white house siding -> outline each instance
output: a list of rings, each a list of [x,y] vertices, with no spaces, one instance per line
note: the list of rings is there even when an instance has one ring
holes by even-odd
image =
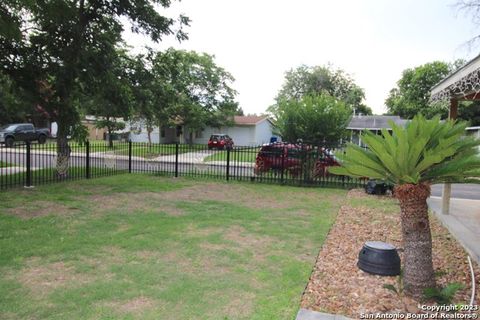
[[[172,143],[178,140],[176,136],[176,128],[165,128],[165,136],[163,137],[160,136],[160,127],[153,127],[153,131],[150,134],[150,138],[153,143]],[[148,142],[148,134],[146,128],[142,128],[139,134],[134,131],[130,131],[130,139],[133,142]]]
[[[208,141],[211,135],[220,133],[229,135],[233,139],[235,146],[244,146],[255,145],[255,125],[250,125],[248,126],[241,126],[227,127],[223,127],[219,129],[208,127],[204,129],[201,133],[200,138],[195,134],[193,140],[195,144],[207,144]]]
[[[478,139],[480,139],[480,126],[476,126],[474,127],[470,127],[466,128],[467,134],[468,135],[472,136]],[[477,147],[477,148],[480,154],[480,146]]]
[[[255,124],[249,125],[236,125],[232,127],[224,127],[219,129],[210,127],[205,128],[203,131],[194,133],[193,138],[193,144],[207,144],[208,141],[211,135],[220,133],[229,135],[233,139],[235,146],[254,146],[268,143],[273,135],[271,122],[266,119]],[[152,143],[171,143],[177,141],[183,143],[188,136],[187,129],[183,128],[183,135],[177,139],[175,133],[176,128],[166,128],[165,137],[160,137],[160,131],[158,127],[154,127],[151,135]],[[130,134],[130,139],[134,142],[148,142],[148,136],[145,128],[141,128],[141,132],[137,134],[133,131]]]
[[[226,128],[225,129],[225,133],[229,135],[233,140],[235,145],[238,146],[247,146],[256,145],[255,136],[255,125],[249,125],[247,126],[237,126]]]
[[[255,131],[255,139],[254,139],[257,145],[266,144],[264,143],[269,143],[272,136],[274,136],[273,131],[272,124],[266,119],[262,121],[258,123],[257,123]],[[277,140],[281,140],[278,137]]]
[[[130,132],[130,138],[132,142],[148,142],[148,133],[145,131],[147,130],[142,130],[140,133],[136,134],[137,133]],[[154,129],[151,133],[151,142],[154,143],[159,143],[160,139],[159,132],[158,128],[154,128]]]
[[[217,133],[226,133],[216,128],[215,128],[208,127],[201,131],[199,136],[196,135],[198,134],[197,131],[194,135],[194,139],[193,139],[195,144],[207,144],[208,141],[211,135]]]

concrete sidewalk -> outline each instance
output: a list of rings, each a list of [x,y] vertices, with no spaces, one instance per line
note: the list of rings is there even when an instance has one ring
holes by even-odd
[[[196,152],[192,152],[180,153],[178,156],[178,161],[184,163],[190,163],[199,164],[203,163],[205,158],[215,153],[215,151],[200,151]],[[161,156],[154,158],[154,160],[165,162],[175,162],[176,156],[175,154],[171,155],[167,155]]]
[[[436,216],[450,232],[463,246],[471,257],[473,259],[478,263],[480,263],[480,200],[476,200],[452,198],[450,201],[450,214],[446,215],[441,213],[442,198],[438,197],[433,197],[433,196],[428,199],[429,208],[434,212]]]
[[[338,315],[319,312],[301,308],[298,313],[296,319],[297,320],[350,320],[350,318],[348,318],[342,315]]]

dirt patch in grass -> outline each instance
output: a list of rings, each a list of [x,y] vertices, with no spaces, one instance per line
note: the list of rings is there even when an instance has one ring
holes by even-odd
[[[23,219],[28,219],[50,215],[69,215],[78,212],[78,209],[73,207],[51,201],[35,201],[32,206],[23,206],[21,205],[14,208],[5,209],[5,213],[19,217]]]
[[[193,202],[197,201],[212,200],[230,203],[237,203],[249,208],[256,209],[284,209],[296,206],[303,205],[307,202],[314,200],[332,200],[331,198],[340,199],[344,197],[335,193],[324,195],[320,199],[320,194],[314,189],[301,189],[302,192],[290,192],[286,193],[282,192],[278,193],[272,192],[258,192],[253,188],[249,188],[248,185],[209,183],[201,183],[196,185],[177,190],[160,193],[155,193],[147,195],[154,198],[172,201],[189,201]],[[142,197],[148,196],[143,193]]]
[[[24,268],[20,272],[17,278],[22,285],[31,291],[35,298],[46,296],[54,290],[61,287],[68,287],[85,284],[93,280],[85,274],[76,272],[73,266],[68,265],[63,262],[58,262],[42,264],[40,258],[31,258],[26,263]]]
[[[244,319],[251,315],[253,312],[255,304],[255,296],[253,293],[243,292],[235,291],[237,292],[230,292],[225,293],[229,298],[228,300],[229,302],[221,308],[220,315],[227,319]],[[218,313],[217,315],[212,314],[211,317],[212,318],[218,317]]]
[[[260,236],[248,233],[243,227],[239,226],[231,226],[225,233],[225,239],[235,242],[238,246],[246,248],[255,249],[265,249],[273,242],[272,238],[265,236]]]
[[[196,275],[200,273],[209,273],[221,275],[232,271],[221,263],[216,254],[211,254],[207,251],[197,255],[190,256],[184,253],[182,253],[180,249],[172,250],[165,252],[150,250],[143,250],[135,254],[139,262],[153,263],[164,267],[176,273]]]
[[[151,299],[147,297],[142,296],[140,297],[134,298],[130,300],[124,301],[120,301],[108,302],[101,304],[114,309],[117,313],[122,314],[131,314],[135,316],[139,316],[146,311],[155,307],[159,303],[155,300]]]
[[[275,192],[259,192],[254,188],[250,188],[249,185],[199,182],[194,185],[171,191],[159,192],[141,192],[104,194],[79,195],[71,198],[81,203],[82,209],[97,215],[114,212],[122,213],[155,212],[162,213],[173,216],[180,216],[185,214],[185,210],[178,206],[178,202],[188,202],[192,203],[211,200],[228,203],[235,203],[251,209],[282,209],[295,208],[300,216],[306,215],[305,207],[317,200],[332,202],[343,200],[343,194],[325,192],[320,194],[314,189],[301,189],[301,192],[284,192],[280,189]],[[34,217],[39,217],[51,214],[60,216],[71,215],[79,212],[78,208],[74,208],[57,202],[49,201],[34,201],[28,206],[22,206],[6,209],[7,213],[26,219]]]
[[[364,199],[366,203],[372,200],[389,201],[387,197],[368,196],[363,191],[353,190],[348,195],[349,203],[341,207],[336,220],[319,254],[317,262],[301,302],[303,308],[337,314],[341,314],[358,319],[361,313],[410,312],[415,313],[419,312],[417,305],[426,303],[403,296],[399,297],[391,291],[383,288],[384,284],[397,285],[397,277],[384,277],[367,274],[356,267],[359,252],[366,240],[386,241],[399,248],[403,248],[400,224],[400,210],[395,199],[391,199],[387,210],[381,206],[370,208],[358,205],[358,199]],[[442,285],[453,282],[459,282],[465,284],[465,288],[456,294],[454,301],[464,304],[468,303],[471,290],[471,280],[465,251],[439,222],[435,217],[431,216],[430,221],[433,240],[433,259],[435,271],[446,272],[441,276],[437,277],[437,284]],[[478,285],[480,285],[480,269],[476,265],[475,269]],[[478,293],[476,303],[479,303]]]

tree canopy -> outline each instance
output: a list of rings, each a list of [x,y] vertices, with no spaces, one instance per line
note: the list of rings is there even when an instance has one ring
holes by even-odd
[[[452,66],[444,62],[436,61],[416,67],[404,70],[401,78],[397,83],[397,87],[391,90],[388,97],[385,102],[389,113],[409,119],[413,118],[416,114],[420,113],[428,117],[438,114],[445,116],[447,109],[445,105],[439,104],[430,104],[430,89],[452,71]]]
[[[133,32],[146,34],[154,41],[160,41],[164,36],[175,35],[180,41],[188,38],[182,28],[189,23],[189,19],[181,15],[178,20],[161,15],[155,6],[169,7],[170,1],[157,0],[108,2],[100,0],[91,0],[69,1],[64,0],[48,1],[5,1],[1,6],[0,22],[11,30],[0,35],[0,63],[3,72],[7,74],[23,88],[35,94],[36,102],[59,126],[59,138],[66,137],[70,128],[75,127],[80,123],[81,106],[79,102],[86,97],[105,96],[104,80],[112,82],[111,61],[115,61],[122,43],[123,26],[119,18],[126,18],[131,22]]]
[[[298,101],[307,95],[313,95],[328,94],[344,102],[349,107],[357,113],[368,115],[372,114],[372,110],[364,104],[365,93],[363,89],[359,87],[349,75],[340,69],[333,69],[329,66],[309,66],[303,65],[287,71],[285,75],[285,81],[276,98],[277,104],[281,101],[293,99]]]
[[[339,69],[335,70],[328,66],[311,66],[302,65],[285,73],[285,81],[276,98],[276,103],[267,109],[275,121],[278,133],[284,140],[294,142],[300,139],[304,142],[315,145],[331,146],[337,146],[344,136],[346,127],[350,118],[353,113],[368,115],[372,114],[372,110],[363,103],[365,92],[353,80],[347,73]]]
[[[131,117],[137,123],[146,126],[147,133],[151,132],[154,126],[176,126],[180,124],[184,126],[190,134],[207,126],[219,127],[230,124],[235,114],[240,111],[235,100],[236,91],[232,87],[234,79],[230,73],[215,63],[214,56],[193,51],[178,50],[171,48],[163,52],[158,52],[151,50],[145,55],[139,55],[134,59],[130,59],[126,68],[126,75],[130,82],[134,106]]]
[[[308,95],[304,96],[299,100],[293,99],[285,100],[281,100],[278,105],[277,111],[276,126],[283,139],[287,141],[295,142],[300,138],[304,143],[327,147],[336,147],[345,135],[345,129],[348,124],[351,114],[351,109],[343,102],[327,94],[321,94],[319,95]]]

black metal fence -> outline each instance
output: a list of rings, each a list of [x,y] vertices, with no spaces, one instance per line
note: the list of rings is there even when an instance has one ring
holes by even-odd
[[[239,180],[307,186],[321,186],[351,188],[364,186],[364,180],[329,174],[328,169],[333,165],[331,153],[321,149],[299,148],[285,152],[260,146],[252,147],[235,147],[230,150],[213,150],[204,145],[170,144],[156,144],[114,141],[110,146],[108,142],[98,141],[79,143],[71,142],[68,149],[59,152],[55,141],[44,144],[24,143],[8,148],[0,145],[0,189],[23,186],[28,187],[54,182],[79,179],[86,179],[122,173],[130,173],[135,172],[167,175],[176,177],[183,176],[209,177],[227,180]]]

